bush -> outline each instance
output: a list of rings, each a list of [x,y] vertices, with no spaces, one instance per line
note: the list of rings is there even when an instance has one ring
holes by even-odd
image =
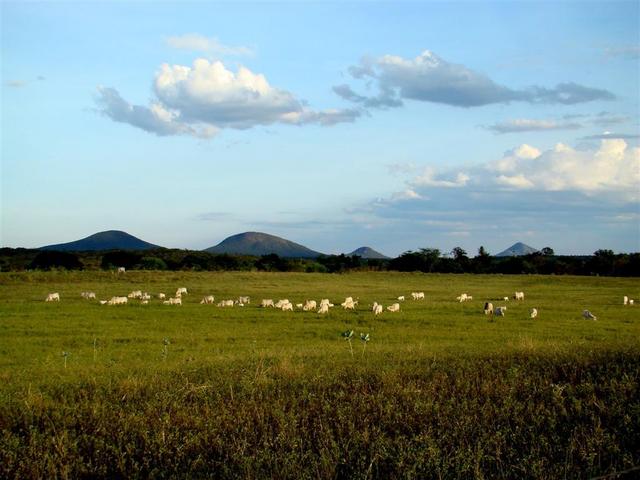
[[[29,269],[34,269],[49,270],[53,268],[63,268],[69,270],[81,270],[85,267],[76,254],[67,252],[51,251],[43,251],[36,256],[29,266]]]

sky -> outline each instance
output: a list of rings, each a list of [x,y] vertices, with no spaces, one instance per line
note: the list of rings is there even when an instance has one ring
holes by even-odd
[[[424,247],[449,252],[458,245],[474,256],[481,245],[494,254],[519,241],[537,248],[551,247],[559,254],[589,254],[602,247],[619,252],[640,251],[640,3],[599,1],[342,2],[0,2],[1,16],[1,231],[1,246],[30,247],[73,241],[103,230],[123,230],[155,245],[203,250],[238,232],[259,231],[283,237],[324,253],[347,253],[365,244],[391,257]]]

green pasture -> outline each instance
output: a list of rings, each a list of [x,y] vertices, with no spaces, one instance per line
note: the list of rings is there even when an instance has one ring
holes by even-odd
[[[123,274],[95,272],[0,273],[0,478],[585,478],[632,469],[640,465],[640,305],[622,306],[623,295],[640,300],[637,279],[593,277],[411,274],[384,272],[329,274],[234,272],[129,272]],[[171,295],[179,286],[189,289],[182,306],[164,305],[156,297],[146,306],[135,300],[124,306],[109,306],[81,299],[81,291],[94,291],[100,300],[135,290]],[[327,314],[259,308],[262,298],[288,299],[295,304],[328,297],[336,306]],[[216,301],[248,295],[252,302],[244,307],[223,308],[199,303],[204,295],[215,295]],[[374,316],[369,307],[375,301],[388,306],[400,295],[407,297],[399,312]],[[505,318],[485,317],[482,306],[487,301],[508,307]],[[345,311],[338,305],[349,295],[360,301],[356,311]],[[60,292],[61,302],[43,302],[50,292]],[[523,290],[525,301],[500,299]],[[411,301],[411,291],[424,291],[426,300]],[[584,308],[597,315],[597,322],[581,318]],[[474,300],[460,304],[455,298],[465,292]],[[354,329],[351,345],[340,334]],[[361,332],[371,334],[366,346],[358,337]],[[537,319],[528,318],[532,306],[539,311]]]
[[[46,380],[50,375],[71,375],[102,368],[123,371],[198,363],[242,361],[253,355],[280,358],[312,367],[351,361],[350,350],[339,334],[346,330],[371,334],[365,353],[368,360],[400,361],[409,357],[486,354],[513,351],[548,351],[637,345],[640,334],[640,306],[622,306],[622,295],[639,298],[639,284],[633,279],[585,277],[438,275],[387,273],[354,273],[342,275],[279,273],[193,273],[131,272],[118,276],[108,272],[2,274],[0,278],[0,367],[11,383]],[[108,306],[80,298],[80,291],[94,291],[100,300],[135,290],[171,295],[181,286],[189,288],[181,306],[167,306],[154,297],[147,306],[134,299],[124,306]],[[326,315],[302,311],[286,312],[258,307],[262,298],[287,298],[295,304],[311,299],[329,298],[336,306]],[[218,300],[250,295],[252,302],[244,307],[223,308],[198,304],[204,295],[211,294]],[[369,309],[374,300],[389,306],[400,295],[407,296],[398,313],[385,312],[376,318]],[[482,313],[486,301],[508,306],[505,318],[492,318]],[[347,295],[360,300],[356,311],[344,311],[339,305]],[[525,301],[502,300],[517,290],[525,291]],[[47,303],[43,300],[49,292],[60,292],[61,301]],[[425,291],[425,300],[411,301],[411,291]],[[587,308],[599,318],[588,322],[580,314]],[[353,338],[354,355],[362,356],[360,338]],[[473,296],[470,302],[458,303],[455,298],[463,292]],[[538,308],[538,318],[529,319],[530,307]],[[62,352],[69,352],[65,371]],[[164,338],[170,342],[164,356]]]

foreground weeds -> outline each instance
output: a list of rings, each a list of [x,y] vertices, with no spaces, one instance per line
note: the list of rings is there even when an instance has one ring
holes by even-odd
[[[187,369],[168,368],[92,377],[88,374],[35,387],[5,387],[0,405],[0,478],[176,478],[533,478],[587,478],[640,466],[640,349],[617,350],[597,350],[539,354],[526,352],[483,355],[409,358],[403,361],[370,356],[367,361],[335,362],[328,365],[303,365],[296,358],[258,357],[228,365],[196,364]]]

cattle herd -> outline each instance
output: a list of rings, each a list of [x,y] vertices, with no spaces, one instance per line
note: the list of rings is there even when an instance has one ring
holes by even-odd
[[[302,310],[306,312],[314,311],[320,314],[327,314],[330,308],[336,306],[329,299],[325,298],[318,303],[314,300],[306,300],[302,303],[293,304],[289,299],[280,299],[276,302],[272,299],[262,299],[258,307],[279,309],[286,311]],[[150,294],[137,289],[124,296],[114,296],[107,300],[99,300],[100,305],[123,305],[129,303],[129,300],[137,301],[141,304],[146,305],[155,297]],[[249,296],[240,296],[235,299],[223,299],[216,303],[214,295],[205,295],[199,304],[211,304],[220,307],[232,307],[236,306],[243,307],[251,303]],[[187,288],[181,287],[176,290],[174,297],[169,298],[163,293],[159,293],[154,296],[165,305],[182,305],[182,296],[188,294]],[[484,314],[493,316],[504,317],[508,306],[495,306],[487,300],[484,304]],[[359,302],[357,298],[347,297],[339,305],[345,310],[355,310]],[[400,312],[400,302],[405,302],[405,295],[397,296],[397,301],[387,306],[385,311],[392,312]],[[385,310],[384,306],[376,301],[371,305],[371,310],[375,316],[382,314]],[[60,294],[57,292],[46,295],[45,302],[60,302]],[[84,291],[79,295],[86,300],[96,300],[96,292]],[[413,301],[424,300],[425,296],[424,292],[411,292],[410,297]],[[463,293],[455,298],[460,303],[473,300],[473,296]],[[597,320],[596,316],[585,308],[582,313],[582,317],[589,320]],[[512,298],[517,301],[524,301],[524,292],[516,291]],[[623,305],[634,305],[634,300],[625,295],[623,299]],[[532,319],[538,317],[538,308],[531,308],[529,314]],[[509,301],[510,297],[506,296],[500,298],[505,302]]]

